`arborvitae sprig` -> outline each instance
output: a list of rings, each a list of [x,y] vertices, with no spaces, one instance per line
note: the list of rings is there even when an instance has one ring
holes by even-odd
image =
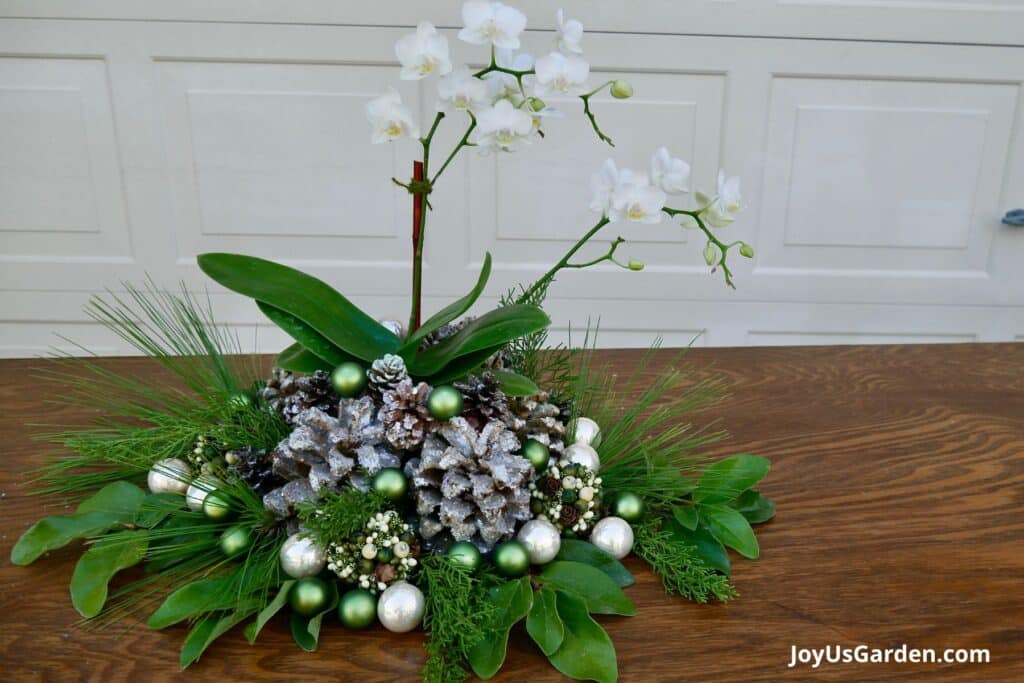
[[[664,528],[662,520],[652,515],[635,527],[635,537],[633,552],[650,565],[654,572],[660,576],[667,595],[677,594],[699,603],[705,603],[710,599],[725,601],[738,595],[726,576],[718,573],[701,559],[695,547],[678,539],[668,530]]]
[[[349,486],[337,492],[324,491],[318,500],[305,502],[299,505],[299,515],[302,525],[325,544],[349,538],[361,531],[372,516],[388,507],[388,502],[381,496],[371,491],[365,493]]]
[[[466,567],[461,566],[445,555],[432,555],[422,559],[419,580],[427,601],[423,624],[428,637],[425,647],[428,657],[423,673],[425,683],[461,683],[470,677],[465,664],[470,651],[485,635],[487,627],[493,620],[496,609],[487,598],[488,577],[476,575]]]

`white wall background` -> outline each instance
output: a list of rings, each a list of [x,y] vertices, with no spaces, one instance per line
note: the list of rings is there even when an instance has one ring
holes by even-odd
[[[692,161],[697,185],[711,186],[719,166],[742,176],[748,209],[726,233],[756,246],[755,260],[734,257],[738,291],[730,291],[704,267],[695,235],[673,227],[608,226],[631,241],[620,253],[648,263],[642,274],[600,269],[566,274],[548,304],[560,334],[600,315],[603,346],[645,346],[659,333],[668,343],[714,345],[1024,340],[1024,229],[999,225],[1004,211],[1024,205],[1024,0],[662,0],[642,2],[565,0],[565,9],[588,27],[585,45],[596,83],[615,73],[634,82],[636,98],[595,103],[601,124],[618,144],[613,151],[598,144],[574,103],[568,119],[550,122],[548,139],[515,155],[461,157],[436,191],[427,249],[427,308],[433,309],[467,290],[487,249],[496,257],[490,300],[513,283],[535,279],[589,226],[587,177],[610,152],[621,164],[642,164],[659,143]],[[56,343],[53,330],[109,354],[125,349],[79,313],[90,294],[150,274],[160,283],[207,287],[193,260],[203,250],[234,250],[290,262],[329,281],[377,316],[407,316],[410,199],[391,185],[390,176],[407,177],[415,145],[370,146],[364,102],[398,77],[391,46],[421,17],[457,27],[460,1],[424,2],[202,0],[0,0],[0,356],[36,355]],[[275,352],[287,341],[246,300],[210,287],[220,318],[238,327],[244,343]],[[548,48],[554,4],[522,0],[534,28],[525,46],[539,52]],[[429,120],[434,80],[402,86],[403,95]],[[454,144],[463,126],[446,119],[439,150]],[[480,52],[452,40],[457,60],[479,58]]]

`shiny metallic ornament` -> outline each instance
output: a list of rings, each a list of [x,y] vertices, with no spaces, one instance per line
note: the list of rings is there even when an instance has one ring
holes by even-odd
[[[400,468],[383,468],[374,475],[371,482],[371,487],[373,491],[381,495],[385,498],[393,502],[400,502],[405,496],[408,489],[408,483],[405,475]]]
[[[202,511],[205,500],[208,494],[216,489],[221,484],[217,480],[203,476],[195,479],[188,487],[186,491],[186,504],[189,509],[193,511]]]
[[[282,546],[280,553],[280,559],[282,570],[292,578],[303,578],[315,576],[321,572],[326,565],[326,558],[325,549],[308,535],[301,532],[289,536]]]
[[[472,543],[468,541],[458,541],[451,546],[446,553],[455,563],[468,569],[475,572],[481,566],[482,560],[482,556],[479,549]]]
[[[525,441],[522,450],[522,454],[534,467],[538,471],[544,470],[548,465],[550,458],[550,451],[548,446],[532,438]]]
[[[573,443],[587,445],[595,447],[599,446],[601,442],[601,434],[599,425],[592,419],[585,417],[578,417],[570,426],[570,431],[573,435]]]
[[[186,461],[176,458],[168,458],[155,463],[149,471],[147,481],[150,491],[154,493],[170,493],[184,495],[188,489],[191,478],[191,468]]]
[[[343,626],[350,629],[359,630],[364,629],[371,625],[376,618],[377,610],[377,597],[365,589],[357,588],[346,592],[340,599],[338,606],[338,615]]]
[[[203,503],[203,513],[210,519],[216,521],[221,521],[230,518],[234,513],[229,500],[225,495],[217,491],[207,493]]]
[[[433,388],[427,399],[427,408],[430,414],[434,419],[443,421],[458,416],[463,411],[464,400],[461,392],[453,386],[444,385]]]
[[[550,521],[535,519],[523,525],[518,534],[517,539],[526,547],[531,564],[542,565],[551,562],[557,555],[560,549],[561,540],[559,531]]]
[[[494,565],[500,575],[511,578],[521,576],[526,572],[530,564],[529,552],[524,544],[515,540],[510,540],[498,544],[494,549],[493,556]]]
[[[367,384],[367,377],[364,368],[355,362],[345,362],[336,367],[332,372],[330,378],[332,386],[340,396],[348,398],[356,396],[363,391]]]
[[[564,458],[571,463],[582,465],[592,472],[598,472],[600,465],[600,459],[596,450],[591,445],[575,443],[564,450]]]
[[[229,557],[235,557],[243,553],[249,549],[254,540],[254,534],[250,528],[242,526],[234,526],[223,532],[220,538],[220,546],[225,555]]]
[[[319,578],[307,577],[296,581],[289,594],[289,602],[293,611],[305,617],[311,617],[320,612],[327,606],[329,595],[329,589],[327,583]]]
[[[402,322],[395,319],[383,318],[378,320],[378,321],[383,327],[391,332],[401,340],[405,340],[405,328]]]
[[[638,522],[642,518],[645,507],[643,500],[639,495],[631,492],[621,492],[615,496],[611,509],[613,515],[617,516],[632,524]]]
[[[634,542],[634,533],[628,522],[619,517],[606,517],[598,522],[594,527],[589,539],[592,544],[608,553],[617,559],[621,559],[630,553]]]
[[[412,630],[420,624],[425,610],[425,599],[423,594],[416,586],[403,581],[391,585],[381,593],[377,603],[377,616],[382,625],[389,631],[400,633]]]

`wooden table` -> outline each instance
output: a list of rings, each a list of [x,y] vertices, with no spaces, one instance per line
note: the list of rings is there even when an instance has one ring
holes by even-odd
[[[775,464],[762,489],[778,503],[777,519],[760,528],[761,560],[734,562],[734,582],[743,596],[727,605],[700,606],[662,595],[657,579],[636,560],[627,562],[639,581],[628,592],[638,605],[638,617],[603,619],[618,648],[621,681],[721,681],[814,678],[830,680],[1024,680],[1024,344],[692,350],[687,360],[701,367],[710,363],[735,382],[732,398],[713,411],[734,436],[719,452],[753,452],[769,456]],[[0,361],[0,492],[2,496],[0,586],[0,644],[5,680],[78,680],[131,681],[175,678],[183,629],[86,632],[77,627],[66,589],[78,552],[69,547],[24,569],[8,564],[9,549],[20,533],[45,512],[40,499],[27,497],[21,482],[40,454],[24,425],[40,419],[47,390],[28,375],[29,361]],[[282,620],[265,629],[256,647],[249,647],[240,634],[225,635],[187,675],[193,680],[416,681],[423,658],[420,634],[393,635],[378,629],[352,635],[335,623],[325,626],[320,652],[307,655],[294,646]],[[990,665],[842,665],[789,669],[792,647],[856,646],[893,647],[903,644],[921,648],[991,648]],[[537,682],[560,679],[522,633],[517,633],[500,680]],[[637,352],[617,351],[602,353],[622,369],[634,362]],[[117,360],[133,372],[151,371],[136,360]]]

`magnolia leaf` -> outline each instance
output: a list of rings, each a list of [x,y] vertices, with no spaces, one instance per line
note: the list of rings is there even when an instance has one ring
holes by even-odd
[[[577,596],[558,590],[557,597],[557,609],[564,626],[564,639],[558,650],[549,656],[549,660],[556,669],[568,677],[579,680],[593,680],[599,683],[616,683],[618,674],[616,653],[611,640],[604,630],[588,613],[586,603]]]
[[[689,505],[678,506],[673,509],[673,515],[676,521],[685,528],[691,531],[696,529],[699,519],[696,507]]]
[[[135,518],[135,524],[144,528],[153,528],[162,522],[173,513],[181,509],[181,495],[170,493],[153,493],[146,495]]]
[[[762,523],[767,521],[775,515],[775,503],[755,490],[751,489],[746,491],[735,500],[730,502],[729,505],[737,510],[752,524]]]
[[[728,576],[731,568],[731,563],[724,546],[708,529],[704,523],[700,522],[694,530],[687,529],[669,519],[668,527],[679,542],[693,546],[700,558],[710,567]]]
[[[541,392],[539,387],[529,378],[514,372],[506,370],[494,370],[493,373],[500,384],[502,392],[509,396],[534,396]]]
[[[271,321],[297,341],[305,350],[314,355],[330,366],[335,367],[345,362],[353,360],[353,356],[342,351],[314,329],[295,316],[281,309],[261,301],[257,301],[257,306]]]
[[[287,266],[263,259],[236,254],[222,253],[208,253],[197,256],[198,265],[208,276],[227,288],[285,311],[305,323],[340,349],[365,361],[370,361],[397,350],[400,342],[396,336],[334,289],[319,279]]]
[[[502,668],[507,652],[507,645],[509,634],[509,628],[495,631],[490,631],[474,644],[468,655],[468,661],[475,675],[479,678],[485,680],[492,678]]]
[[[262,628],[287,604],[289,592],[295,581],[291,580],[284,582],[281,586],[277,596],[258,613],[256,621],[247,626],[244,632],[245,636],[250,644],[254,644]]]
[[[766,476],[770,468],[770,461],[766,458],[758,456],[741,454],[720,461],[707,468],[703,473],[693,494],[693,500],[698,503],[711,504],[723,503],[737,498],[740,494],[749,489]]]
[[[584,601],[590,613],[632,616],[636,614],[636,607],[615,581],[602,571],[586,564],[568,561],[555,561],[545,566],[538,578],[542,584],[577,596]]]
[[[492,588],[489,592],[488,599],[497,609],[492,629],[476,642],[468,654],[468,661],[475,674],[482,679],[489,679],[498,672],[503,664],[506,656],[509,631],[513,625],[525,617],[532,608],[534,596],[529,576],[513,581],[509,581]]]
[[[445,307],[433,315],[411,334],[402,347],[401,355],[408,353],[414,353],[428,335],[462,315],[473,305],[482,293],[490,275],[491,269],[491,256],[488,251],[485,256],[482,268],[476,284],[468,294]]]
[[[136,485],[126,481],[117,481],[103,487],[92,496],[81,503],[76,510],[77,514],[96,512],[105,512],[117,515],[120,520],[127,522],[132,521],[137,514],[146,496],[146,492]]]
[[[224,589],[231,580],[231,576],[207,579],[202,579],[185,585],[170,594],[155,612],[151,616],[147,623],[150,628],[161,629],[219,607],[216,603],[215,596]]]
[[[246,607],[220,617],[212,615],[199,620],[188,635],[183,645],[179,661],[180,668],[184,669],[199,659],[203,652],[218,638],[239,623],[247,618],[255,611],[256,607]]]
[[[318,641],[318,637],[310,633],[309,626],[310,620],[294,612],[290,616],[290,629],[293,639],[299,647],[306,651],[311,652],[317,650]]]
[[[288,347],[277,356],[275,364],[282,369],[303,374],[311,374],[319,370],[329,370],[333,367],[322,359],[304,348],[301,344],[295,343]]]
[[[759,555],[759,547],[754,533],[748,521],[738,510],[722,505],[700,505],[700,518],[706,523],[709,531],[726,546],[732,548],[745,557],[756,560]]]
[[[608,553],[589,542],[576,539],[563,539],[556,560],[578,562],[591,566],[604,572],[621,587],[626,587],[634,584],[635,580],[633,576],[624,565]]]
[[[412,374],[422,376],[432,375],[439,372],[454,359],[475,352],[501,345],[518,338],[546,328],[550,323],[550,318],[539,307],[527,305],[511,305],[493,310],[472,321],[455,334],[406,359]]]
[[[315,645],[318,641],[323,618],[326,614],[333,611],[338,605],[340,598],[336,582],[329,582],[328,587],[329,597],[324,609],[319,612],[309,619],[307,626],[307,631],[312,637]]]
[[[141,561],[145,556],[148,546],[148,535],[146,531],[126,531],[104,537],[82,555],[76,565],[70,584],[72,602],[76,610],[85,618],[92,618],[101,612],[108,596],[108,583],[116,573]]]
[[[559,648],[564,638],[564,625],[557,611],[555,591],[547,587],[542,587],[535,595],[533,605],[527,617],[526,625],[527,631],[531,637],[545,654],[549,656]]]

